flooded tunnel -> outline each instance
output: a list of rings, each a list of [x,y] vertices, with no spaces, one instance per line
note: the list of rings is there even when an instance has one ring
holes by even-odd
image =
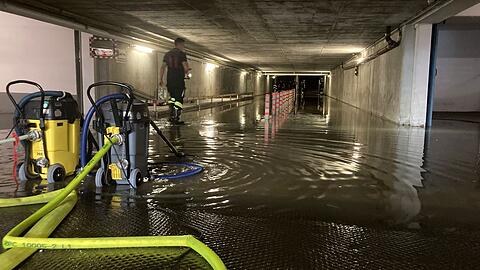
[[[478,48],[480,5],[474,1],[236,1],[140,1],[79,1],[2,1],[0,5],[0,71],[0,154],[0,269],[477,269],[480,248],[479,179],[480,131],[479,127]]]

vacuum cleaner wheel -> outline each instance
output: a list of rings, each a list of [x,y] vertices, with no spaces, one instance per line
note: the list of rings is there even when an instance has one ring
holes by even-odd
[[[102,187],[103,185],[104,174],[104,170],[101,166],[97,171],[95,175],[95,183],[96,187]]]
[[[19,180],[25,182],[23,181],[28,181],[30,178],[27,173],[25,163],[22,162],[18,168],[17,172],[17,176]]]
[[[131,185],[135,188],[140,184],[142,178],[140,170],[137,168],[131,171],[129,180]]]
[[[62,181],[65,179],[66,173],[65,168],[60,164],[54,164],[48,168],[47,175],[47,179],[48,183],[53,183]]]

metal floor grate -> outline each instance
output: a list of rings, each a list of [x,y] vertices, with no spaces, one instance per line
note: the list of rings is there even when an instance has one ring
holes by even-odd
[[[336,224],[287,215],[262,217],[251,216],[248,212],[221,211],[211,212],[184,210],[176,210],[174,214],[157,207],[150,202],[141,199],[134,202],[126,202],[114,197],[95,201],[92,194],[87,193],[82,195],[74,210],[54,233],[51,237],[86,237],[109,236],[158,235],[191,234],[201,233],[202,240],[220,256],[229,269],[453,269],[477,269],[480,261],[477,255],[480,251],[480,233],[476,231],[464,232],[442,232],[401,230]],[[20,269],[209,269],[208,264],[193,251],[182,248],[144,248],[139,249],[75,250],[38,252],[21,265]],[[9,228],[36,209],[36,207],[21,207],[14,210],[2,209],[0,218],[6,221],[1,223],[1,232],[5,233]]]

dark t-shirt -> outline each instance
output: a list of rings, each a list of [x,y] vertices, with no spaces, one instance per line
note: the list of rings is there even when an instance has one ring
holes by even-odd
[[[185,73],[184,68],[182,63],[187,61],[186,53],[176,48],[175,48],[166,53],[163,60],[167,64],[168,68],[167,75],[167,87],[185,87],[185,81],[184,83]]]

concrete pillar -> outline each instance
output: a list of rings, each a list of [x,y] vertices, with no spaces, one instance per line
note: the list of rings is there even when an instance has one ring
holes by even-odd
[[[81,32],[81,47],[82,61],[81,65],[82,71],[83,99],[83,113],[86,114],[91,106],[90,102],[87,97],[87,87],[94,83],[94,59],[90,55],[90,51],[89,40],[92,35],[87,33]]]
[[[412,85],[412,100],[410,126],[425,126],[426,120],[427,107],[428,87],[429,78],[430,58],[431,48],[432,24],[420,24],[416,26],[415,55],[413,73],[414,73]]]
[[[299,88],[300,80],[299,82],[299,77],[300,76],[296,75],[295,80],[295,86],[296,84],[294,97],[295,101],[295,107],[296,107],[298,100]]]
[[[270,75],[267,75],[266,78],[265,89],[265,93],[270,93]]]
[[[335,98],[360,109],[402,125],[417,126],[425,126],[426,122],[428,87],[432,28],[431,24],[406,25],[402,29],[402,38],[400,46],[366,63],[360,64],[357,75],[354,69],[343,70],[340,66],[332,71],[332,86],[327,91],[327,95]],[[384,41],[369,49],[364,53],[372,54],[387,45]],[[399,40],[398,33],[392,38]]]
[[[426,120],[429,73],[432,26],[431,24],[418,24],[416,25],[409,25],[404,28],[404,37],[402,43],[403,53],[401,84],[400,89],[401,93],[400,98],[400,124],[414,126],[425,126]]]
[[[327,96],[330,94],[331,82],[331,75],[326,75],[325,78],[324,95]]]

